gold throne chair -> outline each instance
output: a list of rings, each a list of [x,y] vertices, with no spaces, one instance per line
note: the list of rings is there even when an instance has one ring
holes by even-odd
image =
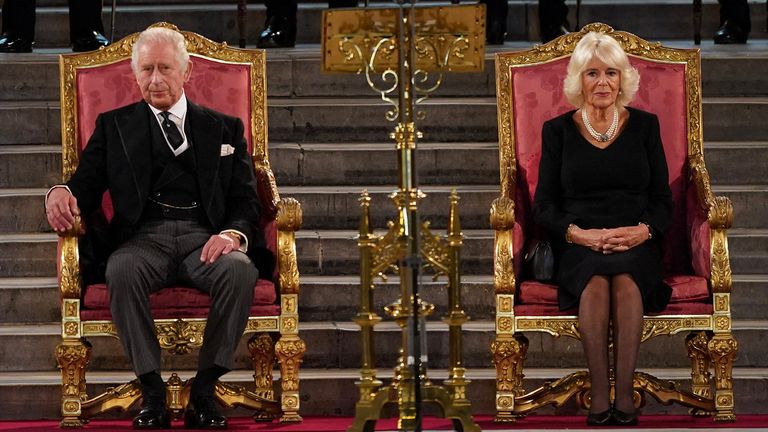
[[[691,387],[689,391],[674,381],[664,381],[642,371],[635,372],[635,405],[644,406],[647,394],[666,406],[675,401],[690,408],[694,415],[713,415],[716,421],[735,421],[732,367],[738,345],[731,332],[730,296],[732,281],[726,233],[732,224],[733,208],[728,198],[713,195],[703,156],[700,53],[698,49],[673,49],[649,42],[629,33],[616,31],[604,24],[589,24],[582,29],[530,50],[496,54],[496,66],[501,193],[491,206],[490,221],[495,233],[494,249],[495,337],[491,350],[496,370],[496,421],[511,421],[548,404],[561,406],[574,396],[583,409],[589,405],[589,377],[586,371],[576,372],[527,392],[524,388],[524,361],[529,347],[525,332],[539,332],[579,339],[576,309],[565,311],[558,310],[556,286],[526,279],[521,269],[526,244],[537,232],[531,213],[541,151],[541,129],[545,121],[571,109],[563,93],[563,81],[570,56],[579,40],[589,31],[606,33],[618,41],[641,76],[640,87],[631,106],[655,113],[659,118],[674,204],[673,220],[664,239],[665,281],[673,288],[672,301],[660,314],[644,317],[643,342],[658,336],[688,332],[685,342],[691,362]]]
[[[299,422],[299,366],[307,347],[298,334],[299,274],[297,264],[295,234],[302,222],[301,206],[294,198],[280,198],[269,162],[267,148],[266,56],[264,51],[234,49],[190,32],[182,32],[194,67],[190,80],[185,87],[186,94],[198,103],[241,119],[252,158],[262,210],[259,227],[264,235],[266,246],[275,258],[273,274],[262,274],[254,290],[254,298],[245,332],[249,335],[248,346],[254,372],[253,388],[219,382],[216,387],[216,399],[225,406],[241,406],[255,411],[254,419],[268,421],[279,416],[281,422]],[[61,401],[62,427],[80,427],[92,416],[113,409],[126,410],[141,398],[137,380],[114,387],[99,395],[89,397],[86,386],[86,370],[91,354],[90,338],[101,336],[118,337],[111,317],[105,283],[89,283],[82,260],[84,251],[77,228],[59,236],[57,265],[61,300],[62,340],[55,353],[62,375]],[[130,66],[132,45],[138,37],[137,32],[98,51],[60,56],[63,181],[75,172],[82,151],[93,131],[98,114],[142,99]],[[210,301],[206,294],[182,286],[166,287],[150,297],[158,340],[162,348],[175,354],[185,354],[201,346]],[[189,397],[189,386],[174,373],[168,381],[168,408],[176,419],[183,413]],[[109,221],[113,213],[108,191],[97,214],[82,216]],[[273,387],[273,369],[276,359],[280,369],[280,402]],[[166,22],[153,25],[178,29]]]

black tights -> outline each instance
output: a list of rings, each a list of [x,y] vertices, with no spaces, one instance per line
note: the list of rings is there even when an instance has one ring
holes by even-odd
[[[643,317],[643,305],[639,290],[629,273],[610,276],[594,275],[588,282],[581,296],[579,307],[579,329],[591,379],[591,412],[602,412],[610,408],[610,394],[608,344],[608,332],[609,320],[613,316],[613,329],[615,376],[615,407],[624,412],[634,412],[633,395],[633,381],[642,331]]]

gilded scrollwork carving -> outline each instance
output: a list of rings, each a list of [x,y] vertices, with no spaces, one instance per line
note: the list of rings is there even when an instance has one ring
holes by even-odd
[[[278,263],[280,271],[280,288],[282,293],[287,294],[297,294],[299,291],[299,274],[295,238],[294,232],[300,228],[303,216],[301,206],[297,200],[293,198],[284,198],[279,201],[277,214],[278,234]]]
[[[87,394],[85,376],[85,371],[90,359],[90,346],[80,341],[75,342],[63,342],[56,347],[56,357],[58,365],[62,375],[62,387],[61,400],[62,414],[64,418],[61,423],[65,426],[80,423],[79,417],[81,413],[81,401],[87,399]]]
[[[283,391],[297,391],[299,387],[299,379],[298,370],[306,349],[306,343],[295,335],[293,338],[283,337],[275,344],[275,350],[280,364],[282,381],[282,387]]]
[[[492,343],[491,348],[492,360],[496,368],[496,388],[498,392],[511,392],[515,395],[519,396],[523,393],[522,380],[524,376],[522,372],[525,358],[527,353],[528,345],[528,339],[521,335],[510,336],[506,335],[501,335]]]
[[[197,321],[191,322],[180,319],[170,323],[156,323],[156,329],[157,335],[161,348],[166,349],[176,354],[187,354],[193,349],[202,347],[205,323]]]
[[[729,260],[728,243],[727,237],[724,229],[713,229],[711,233],[711,249],[712,289],[714,293],[730,293],[732,286],[732,273]]]
[[[540,318],[526,318],[518,317],[515,330],[520,331],[532,330],[539,331],[544,331],[556,337],[565,336],[576,339],[580,339],[577,320],[573,318],[544,317]]]
[[[63,299],[80,299],[81,289],[82,284],[79,263],[79,258],[78,237],[75,235],[60,236],[61,247],[60,264],[60,294]]]
[[[709,317],[685,316],[670,318],[649,317],[644,320],[641,340],[645,341],[656,336],[663,335],[671,335],[686,330],[706,330],[711,328],[712,323]]]
[[[710,358],[707,347],[710,337],[706,331],[701,331],[697,332],[692,332],[686,339],[686,344],[688,352],[688,356],[691,360],[692,390],[694,394],[707,398],[711,398],[711,385]]]
[[[261,397],[268,399],[274,399],[273,380],[272,370],[275,363],[275,344],[271,336],[266,333],[261,333],[249,338],[248,347],[254,367],[254,375],[255,393]]]

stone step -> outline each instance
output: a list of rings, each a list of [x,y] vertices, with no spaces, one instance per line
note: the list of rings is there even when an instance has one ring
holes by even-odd
[[[305,230],[297,232],[297,249],[300,273],[304,276],[315,275],[352,275],[359,274],[359,258],[356,241],[357,231],[329,230],[321,230],[315,231]],[[43,277],[53,277],[56,273],[56,237],[52,233],[0,234],[0,278]],[[729,234],[729,245],[731,266],[733,273],[747,276],[763,274],[768,265],[768,229],[730,229]],[[463,230],[465,238],[462,250],[462,275],[492,275],[492,248],[493,234],[491,230],[468,230]]]
[[[60,320],[59,293],[56,277],[9,277],[0,279],[0,304],[5,305],[1,324],[28,324],[56,322]],[[299,306],[299,314],[302,322],[350,320],[359,310],[360,280],[358,275],[321,276],[308,274],[301,276],[301,292]],[[765,311],[768,306],[768,274],[734,274],[731,302],[732,315],[735,320],[752,320],[765,318]],[[494,316],[494,293],[491,275],[462,275],[462,307],[473,320],[491,320]],[[447,285],[444,278],[434,281],[429,277],[423,277],[420,286],[422,297],[437,306],[434,316],[444,316],[447,310]],[[376,280],[374,300],[375,310],[382,314],[383,307],[397,299],[400,294],[399,278],[391,275],[387,281]]]
[[[393,143],[278,143],[269,144],[270,160],[278,186],[364,185],[393,185],[397,178],[397,155]],[[462,184],[486,184],[498,178],[498,145],[494,143],[439,143],[419,142],[416,160],[419,183],[423,185],[438,184],[451,184],[460,179]],[[757,185],[765,183],[765,174],[768,170],[768,141],[752,142],[721,142],[705,143],[705,156],[712,183],[716,185]],[[0,146],[0,188],[30,188],[49,187],[61,181],[61,150],[59,146],[41,145]]]
[[[280,188],[281,196],[295,197],[302,205],[304,230],[330,229],[354,229],[358,227],[360,215],[359,198],[362,191],[367,189],[372,198],[371,215],[373,226],[385,226],[386,221],[394,217],[396,208],[387,197],[396,188],[392,186],[289,186]],[[459,195],[459,212],[462,227],[466,229],[481,229],[489,227],[488,213],[493,200],[499,196],[499,187],[495,185],[458,185],[454,186],[424,185],[420,189],[428,195],[421,202],[419,206],[421,219],[430,221],[433,227],[443,229],[447,225],[450,190],[455,187]],[[0,215],[0,232],[10,233],[21,232],[49,232],[43,202],[46,189],[22,189],[0,189],[0,207],[8,209],[7,213]],[[733,204],[735,213],[734,228],[764,228],[768,219],[768,186],[760,185],[713,186],[715,194],[728,196]]]
[[[57,372],[0,373],[0,398],[6,401],[0,415],[1,420],[38,419],[58,419],[60,415],[60,401],[61,375]],[[360,377],[359,368],[349,369],[301,369],[301,402],[300,413],[304,416],[354,416],[354,408],[359,396],[359,390],[354,384]],[[764,379],[768,371],[764,368],[737,368],[733,370],[736,415],[768,413],[764,398],[768,390],[768,382]],[[495,370],[488,368],[469,368],[465,374],[471,381],[468,388],[468,397],[471,401],[473,414],[493,414],[495,410]],[[87,374],[89,396],[100,393],[108,387],[136,379],[130,372],[101,372],[95,371]],[[546,381],[552,381],[576,370],[559,368],[530,368],[525,369],[524,388],[529,391],[540,386]],[[654,369],[643,370],[662,379],[679,381],[683,388],[690,388],[690,370],[686,368]],[[642,415],[667,414],[686,415],[686,408],[678,405],[664,406],[658,403],[652,398],[648,398]],[[585,415],[572,401],[560,408],[545,407],[536,414]],[[224,380],[246,386],[252,384],[252,372],[245,370],[236,370],[226,375]],[[446,370],[430,369],[428,373],[434,383],[440,385],[447,376]],[[129,413],[117,413],[104,416],[124,419],[128,426],[131,417],[138,412],[138,407],[133,407]],[[380,368],[376,375],[388,384],[394,374],[391,368]],[[253,414],[247,410],[239,408],[222,411],[226,415],[244,417]],[[176,371],[185,380],[194,376],[194,370]],[[163,372],[164,378],[170,377],[170,372]],[[279,377],[279,372],[275,370],[275,378]]]
[[[301,45],[293,49],[268,50],[267,58],[268,97],[336,97],[343,96],[369,97],[375,94],[368,86],[363,76],[353,76],[321,72],[320,45]],[[765,69],[768,62],[768,41],[755,41],[739,49],[706,43],[700,47],[702,51],[702,92],[705,97],[768,95],[768,83],[753,71]],[[0,83],[0,100],[15,101],[27,101],[36,100],[49,101],[59,99],[59,85],[58,54],[67,51],[56,50],[29,54],[0,55],[0,61],[5,77]],[[475,73],[448,74],[436,94],[441,97],[456,96],[495,96],[496,89],[494,59],[497,52],[531,49],[533,42],[510,42],[503,46],[487,46],[484,71]],[[691,48],[693,44],[676,41],[662,41],[666,45],[682,48]]]
[[[607,7],[603,1],[584,1],[580,13],[581,24],[595,21],[609,23],[617,29],[625,30],[642,36],[647,39],[678,39],[693,40],[691,3],[682,0],[647,3],[640,1],[620,2]],[[195,0],[194,4],[182,4],[178,2],[157,2],[126,5],[118,3],[116,25],[116,38],[143,29],[151,23],[166,19],[172,13],[174,23],[184,30],[195,31],[215,40],[225,40],[232,44],[238,41],[235,3],[222,4],[218,1],[203,5]],[[59,6],[49,7],[39,7],[37,15],[37,47],[59,46],[64,47],[69,46],[67,8]],[[509,4],[507,27],[509,40],[539,40],[537,3],[531,0],[521,1],[512,0]],[[323,2],[308,4],[302,3],[297,14],[297,42],[302,43],[319,43],[320,37],[321,13],[328,5]],[[265,14],[262,4],[250,4],[247,17],[247,42],[253,44],[262,28]],[[719,25],[718,5],[708,1],[704,4],[702,18],[702,38],[708,42]],[[751,7],[753,26],[751,38],[765,38],[768,34],[763,26],[756,24],[765,22],[765,8]],[[110,27],[109,6],[103,9],[103,21],[106,27]],[[576,22],[576,9],[572,4],[568,11],[571,24]],[[372,2],[373,6],[392,6],[391,2]],[[419,4],[447,4],[433,1]]]
[[[301,366],[309,368],[343,369],[359,367],[361,363],[361,339],[359,327],[351,321],[301,322],[298,332],[308,347]],[[61,342],[61,326],[54,324],[32,325],[0,325],[0,351],[4,359],[0,372],[27,372],[34,371],[53,372],[57,370],[55,357],[40,353],[54,353],[56,345]],[[577,368],[586,366],[580,342],[570,338],[554,338],[548,334],[528,332],[529,343],[526,364],[549,368]],[[638,362],[638,368],[682,368],[690,365],[685,344],[686,333],[652,339],[642,344]],[[734,364],[738,367],[768,367],[768,354],[763,348],[768,323],[764,321],[741,321],[733,320],[733,333],[740,345]],[[490,347],[495,337],[493,321],[471,321],[462,327],[463,362],[466,367],[475,368],[492,367]],[[111,370],[130,371],[131,367],[118,340],[114,338],[89,338],[93,345],[90,361],[91,370]],[[388,319],[375,327],[374,346],[377,367],[395,367],[402,336],[399,325]],[[434,368],[447,368],[449,364],[449,347],[448,326],[438,320],[429,320],[427,326],[427,352],[430,366]],[[195,369],[197,362],[196,356],[179,356],[163,353],[164,363],[167,369]],[[235,369],[247,369],[252,365],[246,342],[248,338],[244,336],[235,354]]]
[[[268,107],[269,135],[272,140],[287,142],[381,142],[386,140],[394,126],[383,119],[388,106],[383,102],[372,98],[270,98]],[[426,140],[433,142],[498,142],[495,97],[446,98],[427,99],[420,109],[427,114],[419,126]],[[704,138],[709,141],[762,141],[768,134],[768,123],[761,120],[768,117],[768,98],[761,97],[729,98],[703,98]],[[0,104],[0,124],[19,125],[0,136],[0,145],[43,144],[60,144],[60,115],[58,102],[34,101],[30,102],[6,101]]]

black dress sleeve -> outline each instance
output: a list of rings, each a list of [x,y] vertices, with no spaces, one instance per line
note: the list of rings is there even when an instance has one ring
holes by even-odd
[[[103,194],[107,187],[107,157],[105,124],[107,120],[101,113],[96,120],[96,127],[81,155],[80,160],[75,172],[66,184],[74,195],[83,214],[89,214],[100,206]]]
[[[552,121],[548,121],[542,126],[542,152],[539,167],[538,179],[533,208],[533,213],[536,223],[547,229],[552,237],[563,239],[570,224],[577,221],[577,216],[566,212],[562,209],[562,190],[561,177],[563,146],[563,130],[554,125]]]
[[[672,211],[672,196],[669,184],[667,163],[660,134],[659,122],[656,115],[651,115],[646,144],[650,173],[650,181],[648,191],[648,204],[642,216],[640,221],[650,226],[653,234],[663,235],[670,222]]]

